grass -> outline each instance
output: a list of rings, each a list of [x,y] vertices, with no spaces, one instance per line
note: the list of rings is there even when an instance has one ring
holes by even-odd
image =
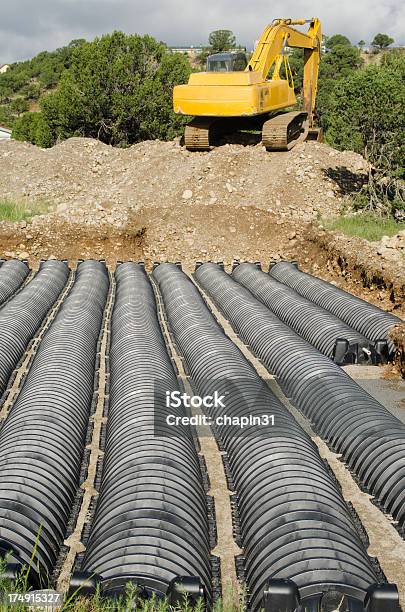
[[[0,199],[0,221],[16,222],[30,219],[34,216],[46,213],[50,208],[48,204],[43,202],[33,203],[9,200],[10,199]]]
[[[369,241],[378,241],[384,236],[392,236],[405,229],[405,223],[399,223],[391,218],[380,218],[376,216],[367,214],[353,216],[344,216],[333,218],[325,218],[321,220],[322,225],[328,229],[340,231],[349,236],[357,236],[365,239]]]
[[[136,585],[128,582],[124,594],[114,599],[103,597],[98,586],[94,595],[85,597],[80,595],[80,589],[65,599],[61,607],[56,608],[60,612],[128,612],[134,610],[138,612],[204,612],[205,608],[202,599],[193,605],[184,596],[184,601],[176,605],[170,605],[168,598],[159,598],[155,596],[145,599],[139,596],[139,591]],[[29,579],[30,568],[35,568],[35,559],[38,542],[38,538],[29,564],[21,569],[14,580],[6,578],[4,576],[8,558],[0,558],[0,612],[9,612],[10,607],[4,604],[4,593],[19,593],[23,595],[30,592]],[[232,605],[225,605],[221,599],[214,604],[213,612],[245,612],[245,608],[242,604],[238,609]],[[27,612],[27,607],[22,604],[15,603],[12,608],[13,612]],[[42,588],[51,588],[50,582],[48,586]]]

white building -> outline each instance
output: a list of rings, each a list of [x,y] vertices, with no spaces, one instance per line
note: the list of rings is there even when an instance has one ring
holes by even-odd
[[[0,74],[2,74],[6,72],[8,71],[6,70],[8,70],[10,66],[7,64],[0,64]]]
[[[0,125],[0,139],[10,139],[11,137],[11,130]]]

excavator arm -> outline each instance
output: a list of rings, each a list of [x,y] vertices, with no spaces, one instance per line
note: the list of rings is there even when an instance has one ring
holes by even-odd
[[[286,46],[304,49],[304,78],[303,87],[304,109],[308,114],[309,121],[312,127],[315,105],[320,57],[320,50],[322,38],[320,19],[314,18],[310,20],[275,19],[263,32],[247,67],[245,71],[259,72],[264,80],[266,80],[272,67],[276,65]],[[291,26],[296,25],[303,25],[310,22],[310,26],[307,33],[300,32]]]
[[[321,24],[317,18],[306,20],[277,19],[265,28],[246,70],[230,72],[197,72],[190,75],[188,84],[175,86],[173,96],[173,108],[176,113],[193,116],[192,121],[186,126],[184,140],[188,150],[209,150],[222,135],[240,131],[261,131],[263,145],[270,151],[288,150],[309,137],[318,139],[322,136],[319,128],[313,127],[321,44]],[[293,79],[285,50],[286,46],[304,49],[303,109],[294,111],[288,110],[296,105]],[[292,26],[309,24],[308,32],[301,32]],[[283,63],[285,68],[285,76],[280,74]]]

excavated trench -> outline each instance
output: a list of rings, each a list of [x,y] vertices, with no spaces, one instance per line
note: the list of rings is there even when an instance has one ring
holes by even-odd
[[[338,363],[382,370],[378,363],[393,359],[390,331],[397,318],[298,271],[292,264],[277,264],[268,276],[253,265],[237,266],[231,276],[214,263],[199,266],[193,279],[174,264],[156,265],[151,277],[142,265],[130,262],[107,267],[103,261],[80,261],[71,272],[66,262],[49,260],[33,275],[25,264],[0,265],[0,379],[2,386],[0,445],[0,553],[9,553],[9,573],[28,563],[36,547],[36,561],[28,575],[31,587],[56,585],[66,591],[86,582],[83,593],[91,594],[99,583],[106,597],[124,593],[126,582],[135,580],[143,597],[166,594],[175,606],[186,591],[194,601],[202,594],[210,608],[220,595],[230,607],[244,599],[250,610],[279,607],[292,612],[299,601],[311,608],[341,604],[340,610],[378,606],[385,612],[395,609],[397,587],[401,603],[405,605],[405,586],[401,572],[405,559],[405,493],[401,472],[405,457],[405,423],[347,375]],[[200,411],[189,412],[182,406],[167,406],[167,390],[214,397],[216,391],[225,397],[226,411],[220,404],[206,409],[212,425],[196,429],[183,419]],[[297,314],[296,304],[314,324],[303,328]],[[181,423],[174,431],[167,420],[169,410]],[[347,340],[346,352],[335,350],[334,340]],[[273,303],[270,288],[279,287],[279,300]],[[260,422],[261,416],[272,414],[274,422]],[[240,418],[249,419],[245,429],[240,429]],[[224,424],[224,415],[236,419]]]

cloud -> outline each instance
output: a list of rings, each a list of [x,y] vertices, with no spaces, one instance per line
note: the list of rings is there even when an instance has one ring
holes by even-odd
[[[221,28],[232,29],[241,43],[251,48],[267,22],[279,16],[305,18],[317,16],[322,20],[324,32],[328,34],[341,33],[346,35],[356,44],[361,38],[369,42],[377,32],[389,33],[397,43],[405,45],[405,6],[402,0],[335,0],[327,2],[323,0],[274,0],[272,4],[265,0],[217,0],[210,2],[206,0],[122,0],[34,0],[14,0],[3,5],[0,15],[0,63],[28,58],[45,49],[51,50],[76,38],[91,39],[98,35],[118,29],[130,33],[148,33],[172,45],[193,44],[197,45],[206,42],[210,31]]]

